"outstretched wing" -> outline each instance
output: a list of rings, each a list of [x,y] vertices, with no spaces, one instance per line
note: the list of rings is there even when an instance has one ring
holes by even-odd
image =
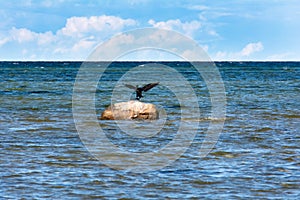
[[[159,84],[159,82],[155,82],[157,83],[151,83],[146,85],[142,87],[142,90],[146,92],[147,91]]]
[[[132,89],[136,90],[137,88],[135,86],[127,84],[125,84],[125,86],[131,89]]]

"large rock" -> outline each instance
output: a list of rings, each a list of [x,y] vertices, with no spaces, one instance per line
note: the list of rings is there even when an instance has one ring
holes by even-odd
[[[103,112],[100,118],[102,120],[117,120],[136,119],[141,119],[154,120],[159,118],[158,110],[157,110],[155,105],[138,101],[134,100],[136,101],[132,101],[117,103],[110,106]]]

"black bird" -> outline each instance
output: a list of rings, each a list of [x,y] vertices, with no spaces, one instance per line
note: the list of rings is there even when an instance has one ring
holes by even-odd
[[[157,83],[150,83],[146,85],[145,85],[142,87],[134,86],[127,84],[125,84],[125,86],[131,89],[134,89],[136,92],[136,100],[140,100],[140,98],[144,97],[142,96],[142,92],[145,92],[149,90],[159,84],[159,82],[155,82]]]

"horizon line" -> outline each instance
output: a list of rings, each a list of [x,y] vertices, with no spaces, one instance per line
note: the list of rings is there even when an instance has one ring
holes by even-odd
[[[193,61],[175,60],[126,60],[108,61],[96,61],[78,60],[0,60],[0,62],[300,62],[300,60],[222,60],[198,61]]]

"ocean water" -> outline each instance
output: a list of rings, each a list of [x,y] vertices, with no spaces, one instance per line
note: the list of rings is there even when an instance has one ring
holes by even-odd
[[[200,158],[197,154],[210,121],[210,111],[212,107],[208,90],[204,82],[188,63],[177,62],[160,63],[178,70],[191,84],[197,96],[201,113],[198,132],[189,148],[181,157],[164,168],[143,173],[136,173],[125,170],[114,169],[100,161],[87,148],[77,132],[72,111],[72,95],[76,76],[81,64],[80,62],[0,62],[0,199],[206,199],[299,199],[300,193],[300,62],[222,62],[216,63],[224,83],[226,94],[226,119],[221,135],[211,152],[205,158]],[[98,122],[112,142],[125,151],[134,152],[151,152],[164,147],[173,139],[180,126],[180,110],[182,105],[173,92],[165,87],[159,86],[145,93],[143,101],[152,103],[165,110],[166,116],[160,134],[145,138],[136,138],[124,133],[114,121],[102,121]],[[119,62],[112,64],[101,78],[95,90],[95,107],[97,117],[110,104],[111,94],[118,80],[122,78],[124,73],[134,67],[148,64],[140,62]],[[192,106],[187,103],[186,107]]]

